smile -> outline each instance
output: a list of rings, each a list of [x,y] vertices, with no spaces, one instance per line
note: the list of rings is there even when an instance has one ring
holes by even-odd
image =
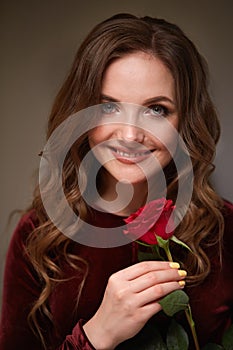
[[[132,152],[128,150],[124,150],[112,148],[112,151],[116,159],[122,162],[127,163],[136,163],[140,162],[149,157],[154,150],[149,150],[137,152]]]
[[[142,152],[138,153],[129,153],[117,150],[116,149],[116,153],[120,155],[121,156],[129,158],[134,158],[138,157],[143,156],[150,153],[150,151],[148,151],[141,153]]]

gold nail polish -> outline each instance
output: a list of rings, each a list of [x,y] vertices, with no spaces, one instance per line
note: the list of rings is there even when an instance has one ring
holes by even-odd
[[[184,270],[178,270],[178,272],[179,276],[183,277],[187,276],[187,272]]]
[[[171,268],[179,269],[180,268],[180,264],[175,262],[170,262],[170,264],[169,264]]]
[[[182,280],[178,282],[181,287],[184,287],[185,286],[185,282],[186,281]]]

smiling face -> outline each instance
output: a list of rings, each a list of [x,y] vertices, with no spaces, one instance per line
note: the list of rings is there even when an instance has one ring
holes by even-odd
[[[132,184],[145,183],[146,179],[143,169],[147,169],[148,176],[151,176],[156,170],[155,160],[160,163],[160,167],[164,168],[170,161],[172,156],[165,145],[171,146],[174,141],[174,131],[172,134],[171,129],[178,129],[178,117],[175,102],[174,82],[171,73],[160,60],[151,55],[141,52],[136,52],[115,60],[107,68],[103,78],[102,87],[102,114],[104,122],[108,121],[112,123],[108,125],[99,125],[89,132],[89,143],[96,157],[105,168],[107,176],[104,185],[106,187],[111,186],[111,181],[127,181]],[[164,123],[164,118],[168,121]]]

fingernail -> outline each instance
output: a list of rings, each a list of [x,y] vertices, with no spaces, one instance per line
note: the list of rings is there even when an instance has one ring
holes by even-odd
[[[170,264],[169,264],[171,268],[174,268],[179,269],[180,268],[180,264],[175,262],[170,262]]]
[[[187,272],[184,270],[178,270],[178,272],[179,276],[183,277],[187,276]]]
[[[183,280],[178,282],[181,287],[184,287],[185,285],[185,281]]]

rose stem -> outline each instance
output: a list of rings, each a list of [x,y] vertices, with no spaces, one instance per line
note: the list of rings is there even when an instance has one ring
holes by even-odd
[[[188,309],[185,310],[186,317],[190,327],[192,333],[193,341],[194,339],[195,348],[196,350],[200,350],[200,349],[199,345],[195,328],[195,325],[192,316],[191,308],[189,304],[188,305]],[[166,253],[168,260],[168,261],[172,262],[173,261],[171,253],[169,247],[169,243],[163,247]]]
[[[188,307],[185,311],[186,317],[188,321],[192,334],[195,346],[195,348],[196,350],[200,350],[199,344],[198,341],[196,332],[195,327],[195,326],[192,316],[191,308],[189,304],[188,303]]]

